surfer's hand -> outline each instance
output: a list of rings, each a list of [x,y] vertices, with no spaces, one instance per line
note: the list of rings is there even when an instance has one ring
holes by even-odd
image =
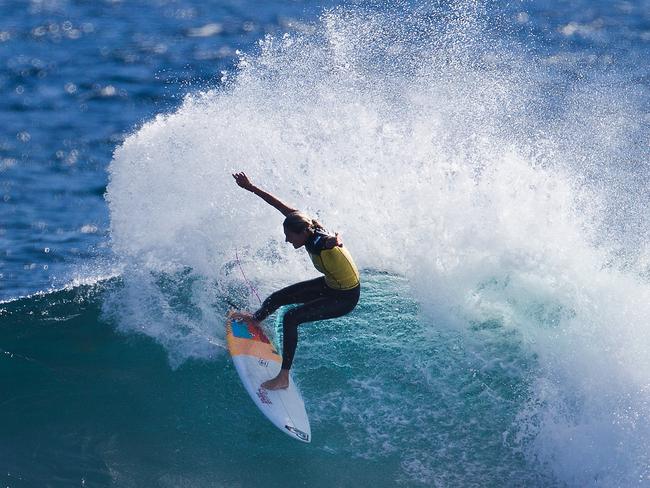
[[[342,247],[343,246],[343,242],[339,234],[340,233],[335,233],[335,236],[331,236],[326,239],[325,246],[327,249],[331,249],[337,246]]]
[[[247,176],[244,172],[238,172],[240,173],[235,173],[232,175],[238,185],[239,186],[247,190],[251,191],[255,188],[253,184],[252,184]]]

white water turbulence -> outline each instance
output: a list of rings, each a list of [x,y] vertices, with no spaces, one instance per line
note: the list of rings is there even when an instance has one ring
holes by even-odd
[[[419,309],[416,325],[424,338],[446,329],[462,336],[468,360],[457,365],[499,363],[495,347],[482,344],[485,337],[513,337],[530,368],[505,372],[530,385],[511,425],[502,433],[504,445],[561,483],[573,486],[650,486],[650,356],[648,250],[639,236],[648,236],[646,184],[629,169],[642,153],[634,140],[644,135],[639,103],[609,76],[573,77],[546,60],[496,35],[488,26],[494,21],[471,1],[449,7],[395,8],[388,13],[346,8],[329,11],[307,29],[261,40],[258,53],[242,54],[238,65],[217,88],[187,95],[181,107],[144,124],[115,151],[108,190],[113,248],[123,264],[123,287],[105,307],[125,330],[147,333],[166,347],[173,366],[193,357],[209,358],[223,346],[222,317],[227,296],[241,304],[248,295],[235,255],[261,295],[314,274],[305,256],[283,242],[280,213],[235,185],[230,173],[244,170],[254,182],[341,233],[363,274],[376,270],[405,278]],[[404,461],[405,477],[434,483],[435,452]]]

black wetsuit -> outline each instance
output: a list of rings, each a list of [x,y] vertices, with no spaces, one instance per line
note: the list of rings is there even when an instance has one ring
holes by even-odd
[[[348,251],[338,246],[331,248],[325,246],[326,238],[330,236],[322,229],[317,229],[305,245],[315,267],[326,275],[315,279],[294,284],[271,294],[263,303],[261,307],[254,315],[257,320],[262,321],[281,306],[292,304],[302,304],[286,312],[283,319],[283,357],[282,368],[287,370],[291,367],[298,340],[298,326],[302,323],[339,317],[345,315],[354,309],[360,297],[359,273]]]

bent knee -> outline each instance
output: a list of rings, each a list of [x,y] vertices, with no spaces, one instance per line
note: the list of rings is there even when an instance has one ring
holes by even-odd
[[[296,311],[299,309],[293,309],[286,312],[283,317],[283,325],[286,327],[296,327],[304,321],[300,317],[299,313]]]

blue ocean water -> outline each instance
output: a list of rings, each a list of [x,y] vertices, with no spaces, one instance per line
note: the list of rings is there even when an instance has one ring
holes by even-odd
[[[650,381],[649,113],[650,5],[649,1],[516,1],[261,2],[0,0],[0,337],[0,479],[8,486],[650,486]],[[349,317],[303,326],[294,370],[312,422],[313,444],[295,443],[265,420],[247,397],[224,350],[223,316],[232,304],[249,309],[257,305],[242,271],[262,295],[315,274],[304,254],[283,243],[279,214],[234,185],[230,173],[237,170],[341,233],[363,273],[361,304]]]

